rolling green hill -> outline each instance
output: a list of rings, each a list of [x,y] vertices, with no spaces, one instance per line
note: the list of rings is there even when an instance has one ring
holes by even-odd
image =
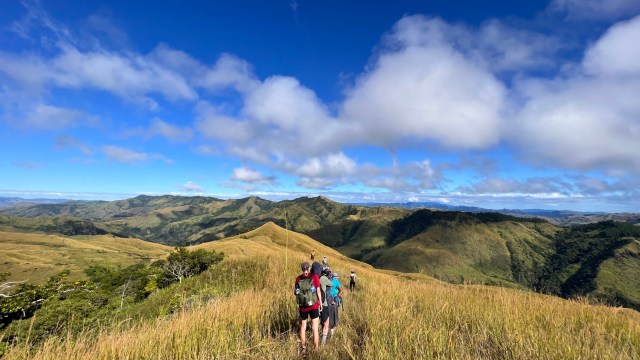
[[[307,258],[310,251],[329,255],[331,265],[343,276],[351,269],[355,269],[360,279],[356,292],[345,291],[340,325],[326,347],[309,357],[320,359],[531,359],[636,359],[640,357],[640,313],[627,309],[591,305],[583,301],[569,301],[528,291],[473,285],[451,285],[423,275],[378,270],[344,256],[309,237],[280,227],[273,223],[267,223],[252,231],[190,248],[225,251],[225,260],[202,273],[166,287],[147,291],[144,297],[135,300],[129,292],[131,276],[117,271],[112,274],[125,277],[105,288],[96,284],[46,300],[31,318],[13,321],[7,329],[0,329],[0,353],[7,359],[59,359],[145,358],[162,359],[253,358],[285,359],[296,358],[299,314],[291,291],[294,277],[299,273],[299,260]],[[16,236],[33,236],[29,243],[20,237],[14,246],[42,246],[42,256],[49,254],[49,242],[63,241],[80,248],[96,246],[116,249],[145,244],[151,248],[139,250],[149,259],[163,256],[164,246],[132,239],[121,239],[103,235],[52,239],[43,234],[21,234]],[[521,225],[527,227],[531,241],[546,231],[524,223],[479,222],[492,231],[508,233]],[[607,224],[598,229],[578,229],[576,233],[626,237],[625,228],[617,229]],[[632,242],[615,250],[621,261],[637,253],[640,249]],[[465,219],[466,226],[477,225],[480,219]],[[425,231],[445,225],[438,219]],[[423,231],[394,246],[413,241]],[[98,252],[107,261],[113,254]]]
[[[233,200],[198,197],[158,196],[140,196],[132,199],[110,202],[72,202],[61,204],[24,205],[2,210],[7,216],[0,215],[0,228],[9,231],[41,232],[68,235],[109,234],[122,237],[132,237],[172,246],[218,243],[253,230],[270,223],[308,236],[348,257],[363,261],[378,268],[429,275],[449,282],[485,284],[531,289],[565,297],[591,296],[605,302],[638,308],[640,297],[634,282],[625,280],[626,274],[636,274],[640,264],[634,245],[639,238],[634,225],[610,221],[575,227],[558,227],[539,218],[526,218],[494,213],[476,213],[383,207],[354,206],[337,203],[323,197],[307,198],[274,202],[255,197]]]

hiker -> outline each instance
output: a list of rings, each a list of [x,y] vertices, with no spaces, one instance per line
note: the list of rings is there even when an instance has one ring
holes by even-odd
[[[356,285],[356,278],[357,278],[354,270],[351,270],[351,274],[348,276],[350,277],[349,281],[349,285],[350,291],[353,291],[355,289]]]
[[[332,316],[335,305],[332,294],[332,290],[333,282],[329,278],[330,270],[325,269],[322,273],[320,280],[321,288],[322,292],[323,306],[321,314],[321,319],[320,323],[322,329],[321,346],[325,346],[330,327],[330,317]]]
[[[311,265],[306,261],[301,264],[302,274],[296,278],[295,287],[295,293],[298,304],[301,321],[300,334],[301,352],[306,354],[306,331],[308,318],[311,318],[311,326],[315,350],[319,349],[319,335],[318,331],[319,323],[319,317],[322,310],[323,301],[321,296],[320,280],[317,275],[310,273]]]
[[[322,267],[319,262],[315,261],[315,256],[313,252],[310,257],[312,263],[311,268],[311,273],[317,275],[319,279],[320,278],[322,274]]]
[[[327,256],[323,256],[322,263],[323,266],[323,270],[327,268],[328,268],[328,263]]]
[[[334,312],[335,311],[331,332],[332,338],[334,334],[334,328],[338,325],[339,321],[339,307],[342,300],[343,291],[342,286],[339,280],[338,273],[334,272],[332,275],[332,283],[333,281],[332,294],[334,299],[333,303],[335,304]]]

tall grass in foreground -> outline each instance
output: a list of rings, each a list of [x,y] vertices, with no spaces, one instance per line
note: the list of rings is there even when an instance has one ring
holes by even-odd
[[[361,281],[359,290],[345,296],[345,305],[335,337],[319,352],[310,354],[312,359],[609,359],[640,359],[640,313],[625,309],[594,306],[547,296],[507,289],[478,286],[455,286],[433,281],[411,280],[364,269],[356,268]],[[203,303],[165,318],[128,325],[126,329],[106,327],[96,336],[51,339],[38,348],[30,350],[19,346],[11,350],[5,358],[66,359],[286,359],[297,357],[298,315],[291,289],[298,264],[293,264],[284,274],[282,264],[275,261],[265,267],[263,283],[253,289],[241,291],[230,296]],[[339,270],[347,270],[348,263],[332,264]]]

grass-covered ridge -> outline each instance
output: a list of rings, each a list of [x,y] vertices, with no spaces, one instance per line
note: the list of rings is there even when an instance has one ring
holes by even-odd
[[[572,228],[558,227],[541,219],[512,216],[493,212],[484,213],[344,205],[323,197],[305,198],[275,202],[255,197],[233,200],[224,200],[202,197],[158,196],[140,196],[132,199],[110,202],[71,202],[64,204],[25,205],[1,211],[9,214],[46,217],[24,218],[0,215],[0,230],[69,235],[110,234],[119,237],[132,237],[175,246],[217,243],[228,244],[228,240],[270,223],[307,235],[351,258],[366,262],[378,268],[426,274],[453,283],[487,284],[530,289],[566,297],[590,296],[611,304],[640,308],[640,293],[634,281],[625,280],[639,274],[640,259],[633,246],[640,237],[634,235],[635,225],[610,221]],[[571,261],[573,248],[584,243],[595,245],[581,249],[580,255]],[[590,227],[602,227],[601,232],[593,232]],[[627,226],[627,233],[620,232],[620,226]],[[261,251],[270,252],[266,243]]]
[[[358,291],[346,294],[342,322],[329,346],[309,357],[318,359],[640,359],[640,314],[633,310],[590,305],[583,301],[570,301],[551,296],[510,289],[472,285],[451,285],[420,274],[407,274],[376,270],[335,253],[308,237],[288,231],[273,224],[268,224],[255,231],[222,241],[199,245],[198,248],[213,247],[217,250],[225,249],[225,260],[204,273],[154,293],[141,303],[122,312],[114,312],[112,321],[74,333],[62,333],[31,349],[20,342],[5,355],[5,359],[113,358],[152,359],[297,359],[297,309],[291,291],[300,261],[314,248],[321,257],[327,251],[330,263],[342,277],[354,268],[361,280]],[[172,311],[162,311],[168,304],[174,307]]]

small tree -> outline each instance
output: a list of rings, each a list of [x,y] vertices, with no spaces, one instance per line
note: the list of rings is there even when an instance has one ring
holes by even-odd
[[[9,298],[14,296],[16,295],[11,293],[11,289],[17,285],[26,282],[24,281],[13,281],[5,282],[5,281],[10,275],[10,273],[6,272],[4,273],[0,273],[0,298]]]
[[[44,284],[40,285],[36,285],[23,281],[14,293],[5,293],[7,289],[13,286],[11,282],[1,284],[2,296],[0,296],[0,329],[17,319],[24,319],[30,317],[46,301],[51,298],[60,296],[71,291],[92,289],[92,285],[85,281],[67,282],[66,278],[69,274],[68,269],[52,277]],[[7,272],[0,275],[0,281],[4,281],[8,276]]]
[[[170,254],[165,262],[161,263],[161,265],[168,283],[175,282],[182,282],[182,279],[196,275],[203,272],[213,265],[221,261],[224,257],[224,253],[217,253],[214,251],[210,252],[200,249],[191,252],[183,247],[176,247],[174,252]]]

